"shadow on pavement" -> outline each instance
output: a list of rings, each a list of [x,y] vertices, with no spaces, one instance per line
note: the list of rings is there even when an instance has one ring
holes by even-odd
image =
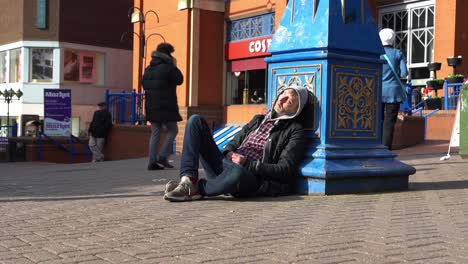
[[[280,202],[285,202],[303,200],[303,197],[296,195],[289,195],[289,196],[267,197],[262,196],[254,197],[248,197],[238,198],[230,196],[221,196],[207,197],[201,200],[204,201],[222,201],[243,202],[273,202],[271,201]]]
[[[26,198],[6,199],[0,199],[0,203],[21,202],[37,202],[60,201],[66,201],[87,200],[104,199],[125,198],[148,197],[161,197],[161,200],[164,193],[165,192],[154,192],[156,193],[148,194],[139,194],[117,195],[107,195],[89,196],[83,195],[85,196],[65,197],[52,197],[36,198],[38,197],[32,198]]]
[[[409,191],[417,191],[438,190],[445,190],[464,189],[468,189],[468,180],[464,181],[451,181],[429,182],[410,182],[409,187]]]

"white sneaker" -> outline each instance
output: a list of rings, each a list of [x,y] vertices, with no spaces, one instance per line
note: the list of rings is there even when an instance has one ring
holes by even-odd
[[[164,199],[166,200],[173,201],[187,201],[198,200],[202,198],[202,195],[199,193],[198,182],[195,185],[192,181],[188,176],[183,176],[180,182],[176,188],[169,192],[164,195]]]
[[[174,180],[172,180],[168,182],[165,186],[165,194],[166,194],[173,191],[179,184],[180,183]]]

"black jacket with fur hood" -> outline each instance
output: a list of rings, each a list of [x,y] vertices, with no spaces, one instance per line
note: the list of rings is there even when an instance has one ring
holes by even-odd
[[[275,184],[287,186],[288,192],[292,191],[299,172],[299,166],[304,157],[307,138],[302,123],[299,121],[302,116],[300,115],[302,111],[309,99],[307,91],[301,87],[293,87],[298,93],[300,98],[299,107],[295,115],[289,117],[285,116],[278,118],[272,118],[273,110],[268,115],[257,115],[247,124],[242,129],[232,141],[227,145],[223,151],[224,156],[231,151],[237,150],[247,138],[249,134],[253,132],[267,119],[277,120],[275,125],[271,131],[264,148],[263,156],[261,160],[253,161],[247,160],[243,167],[259,178],[261,182],[269,182]],[[280,190],[271,192],[267,195],[276,195],[287,194]]]
[[[146,120],[152,122],[160,123],[181,121],[182,119],[179,113],[176,90],[176,86],[183,83],[183,76],[181,72],[174,63],[173,57],[161,52],[154,52],[152,55],[152,60],[149,66],[145,70],[142,80],[142,84],[145,91],[145,98]]]

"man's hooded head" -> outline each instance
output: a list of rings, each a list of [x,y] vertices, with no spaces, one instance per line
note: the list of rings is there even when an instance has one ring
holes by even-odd
[[[297,86],[289,86],[280,90],[279,90],[275,101],[272,107],[272,112],[274,117],[278,119],[290,119],[295,117],[299,115],[304,108],[308,100],[308,92],[305,87]]]

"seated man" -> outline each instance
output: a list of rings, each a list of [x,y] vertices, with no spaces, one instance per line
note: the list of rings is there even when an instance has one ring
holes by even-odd
[[[283,195],[291,193],[297,174],[299,165],[303,158],[306,142],[306,137],[302,126],[297,119],[308,100],[308,93],[305,88],[294,86],[279,91],[272,110],[265,115],[256,115],[226,147],[221,153],[213,139],[210,128],[205,120],[197,115],[191,116],[187,123],[184,137],[180,171],[181,178],[180,182],[171,181],[167,184],[164,199],[171,201],[187,201],[200,199],[204,196],[214,196],[229,193],[235,196],[266,195]],[[206,172],[207,179],[199,179],[198,175],[199,157]]]

